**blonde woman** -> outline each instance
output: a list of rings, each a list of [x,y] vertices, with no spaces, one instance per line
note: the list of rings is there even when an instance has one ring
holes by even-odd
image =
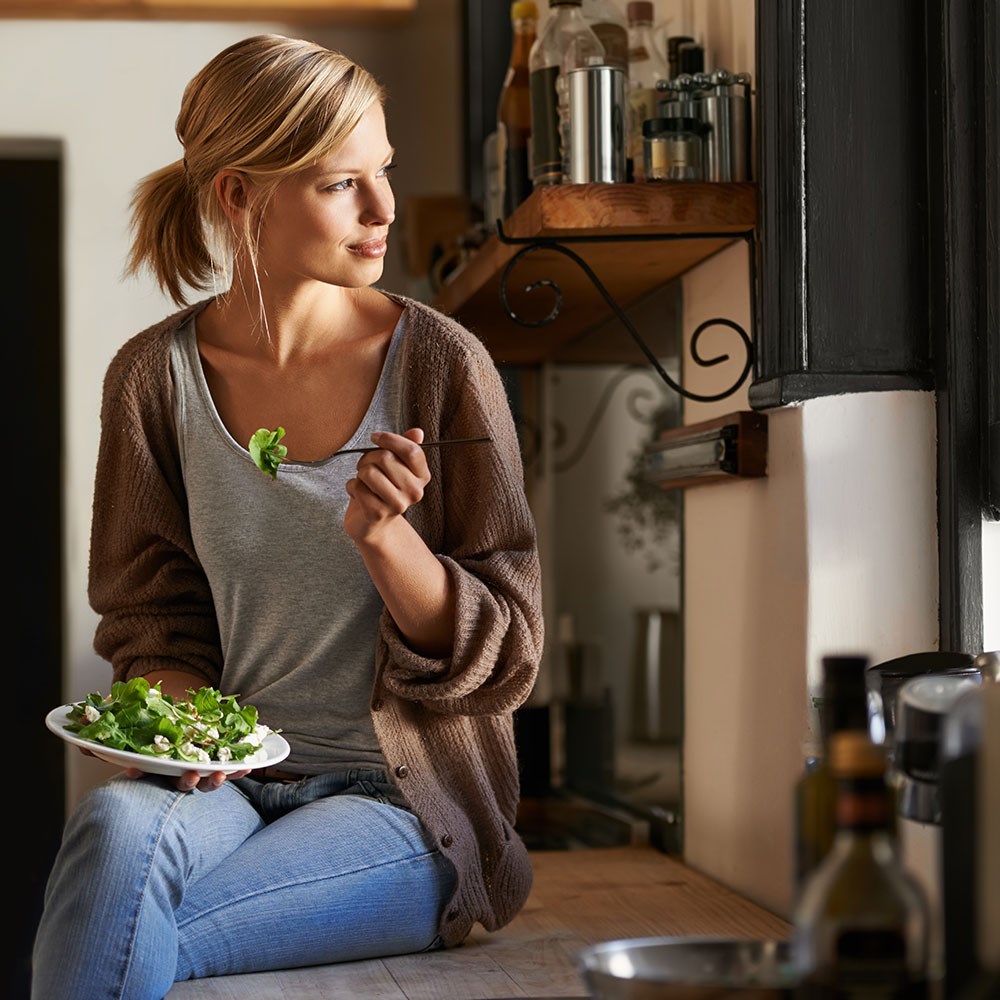
[[[148,267],[181,310],[124,343],[105,375],[91,545],[90,598],[99,619],[94,648],[112,665],[111,681],[143,676],[176,697],[207,684],[237,695],[291,743],[281,767],[234,776],[162,778],[126,771],[85,795],[70,817],[49,884],[34,953],[33,996],[42,1000],[161,999],[176,980],[334,962],[458,945],[477,921],[490,930],[509,922],[525,901],[532,880],[527,852],[513,828],[519,791],[511,718],[534,684],[543,638],[537,551],[510,410],[500,376],[478,340],[426,305],[376,289],[395,212],[382,92],[369,73],[343,56],[306,41],[264,35],[240,41],[211,60],[186,88],[176,126],[184,158],[144,179],[135,190],[132,271]],[[257,470],[246,448],[254,430],[286,427],[287,457],[273,480]],[[487,437],[490,444],[424,450],[426,440]],[[334,453],[371,444],[378,447],[359,459]],[[185,306],[189,289],[211,294]]]

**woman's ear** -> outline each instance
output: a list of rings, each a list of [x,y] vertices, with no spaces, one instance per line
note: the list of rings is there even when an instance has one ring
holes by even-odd
[[[214,182],[214,190],[221,206],[226,215],[234,226],[242,226],[246,219],[246,215],[250,207],[251,201],[250,181],[241,171],[228,169],[219,172],[216,176]]]

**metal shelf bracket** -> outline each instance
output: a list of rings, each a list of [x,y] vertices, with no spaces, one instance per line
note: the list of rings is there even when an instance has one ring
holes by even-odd
[[[548,315],[538,320],[530,320],[518,315],[510,304],[507,292],[508,282],[517,263],[526,256],[540,250],[557,251],[573,261],[583,272],[630,335],[661,379],[674,391],[686,399],[701,402],[714,402],[730,397],[744,384],[754,365],[754,348],[752,336],[739,324],[726,318],[712,318],[701,323],[694,331],[688,343],[692,360],[701,367],[711,367],[730,360],[730,353],[705,358],[698,350],[698,343],[702,334],[711,327],[722,326],[734,331],[739,339],[746,359],[736,380],[722,391],[712,394],[700,394],[686,389],[668,374],[627,315],[587,262],[567,245],[607,242],[638,242],[707,239],[742,239],[747,242],[750,273],[751,317],[755,316],[755,260],[754,231],[730,232],[613,234],[568,235],[556,238],[544,237],[511,237],[504,232],[502,219],[496,221],[496,235],[501,244],[521,246],[506,264],[501,275],[499,293],[501,304],[511,320],[527,328],[543,327],[554,321],[561,313],[563,298],[562,291],[556,282],[546,279],[532,282],[523,289],[529,293],[541,288],[549,288],[554,296],[554,303]]]

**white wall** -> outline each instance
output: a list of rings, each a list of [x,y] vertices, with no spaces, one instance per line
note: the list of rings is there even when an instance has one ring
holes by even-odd
[[[128,201],[138,178],[182,155],[173,130],[184,85],[216,52],[240,38],[265,31],[312,38],[345,52],[370,69],[389,89],[387,110],[390,138],[399,151],[393,181],[400,205],[407,194],[454,192],[462,188],[459,0],[421,0],[412,21],[399,28],[308,29],[293,25],[256,23],[0,20],[0,139],[51,138],[64,143],[65,416],[66,644],[63,691],[68,701],[108,687],[109,669],[91,650],[96,621],[85,596],[90,516],[102,376],[114,351],[131,335],[174,309],[149,280],[123,281],[121,276],[128,249]],[[74,752],[68,753],[68,801],[109,771],[109,767]],[[403,268],[397,239],[386,268],[386,287],[401,287]]]
[[[769,412],[768,471],[767,478],[688,489],[685,506],[685,851],[688,861],[780,913],[788,915],[793,891],[793,792],[805,746],[817,738],[808,692],[816,689],[822,655],[840,651],[867,653],[875,662],[909,652],[936,648],[938,631],[934,394],[896,391],[831,397]],[[685,330],[716,314],[747,323],[746,248],[735,245],[684,278]],[[746,406],[739,398],[712,404],[686,403],[686,424]],[[685,370],[686,385],[705,392],[717,386],[691,364]]]
[[[1000,522],[988,522],[983,525],[982,553],[984,586],[983,612],[984,616],[984,650],[1000,650]]]

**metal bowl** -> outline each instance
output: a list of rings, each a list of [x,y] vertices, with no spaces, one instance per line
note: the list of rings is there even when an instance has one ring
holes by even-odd
[[[578,955],[582,974],[594,1000],[760,1000],[788,1000],[794,996],[796,981],[788,942],[777,940],[750,940],[690,937],[661,937],[604,942],[586,949]]]

